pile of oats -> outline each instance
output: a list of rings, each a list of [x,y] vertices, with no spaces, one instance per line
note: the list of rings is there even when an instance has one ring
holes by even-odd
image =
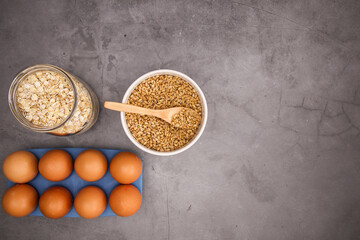
[[[75,99],[74,94],[74,90],[69,82],[61,75],[52,71],[38,71],[28,75],[19,85],[16,91],[16,101],[17,107],[25,118],[26,119],[33,124],[40,127],[51,127],[62,123],[71,114]],[[92,111],[92,105],[89,93],[81,83],[74,79],[73,79],[78,95],[78,103],[73,116],[61,127],[55,130],[54,133],[59,134],[71,134],[80,131],[89,119]]]
[[[195,89],[188,83],[184,80],[178,77],[169,75],[159,75],[147,79],[140,83],[132,92],[128,100],[128,104],[129,104],[152,109],[164,109],[174,107],[185,107],[193,110],[201,117],[202,111],[200,99]],[[155,117],[130,113],[126,113],[126,120],[128,128],[136,140],[146,147],[154,150],[164,152],[173,151],[182,147],[191,140],[196,134],[200,124],[188,129],[179,128],[172,125],[163,120]]]
[[[83,129],[90,120],[93,111],[93,107],[90,95],[89,93],[82,83],[73,78],[72,78],[77,90],[78,101],[73,115],[64,125],[57,129],[51,132],[52,133],[56,134],[61,135],[73,134],[78,132]]]

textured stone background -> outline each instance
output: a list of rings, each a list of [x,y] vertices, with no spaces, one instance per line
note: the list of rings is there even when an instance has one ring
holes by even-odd
[[[71,219],[50,220],[39,217],[12,218],[0,211],[0,239],[264,239],[268,240],[295,239],[357,239],[360,231],[360,0],[300,0],[171,1],[24,1],[0,1],[0,71],[1,75],[0,110],[0,159],[14,150],[43,147],[97,147],[127,149],[137,152],[144,161],[144,199],[141,210],[131,218],[109,217],[91,220]],[[11,115],[7,102],[7,91],[14,76],[20,69],[38,63],[50,63],[61,67],[81,77],[91,85],[101,100],[120,101],[126,89],[136,78],[149,71],[164,68],[174,69],[188,74],[201,86],[208,100],[209,119],[206,131],[197,144],[185,153],[171,157],[156,157],[140,151],[127,139],[120,124],[119,114],[101,109],[99,120],[92,130],[81,136],[62,138],[29,132],[20,126]],[[0,174],[0,194],[6,190],[6,178]]]

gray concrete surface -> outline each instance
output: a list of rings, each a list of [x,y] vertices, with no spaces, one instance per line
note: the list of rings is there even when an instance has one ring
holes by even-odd
[[[251,240],[312,239],[359,239],[360,231],[360,2],[355,0],[305,0],[165,1],[0,1],[0,71],[1,75],[0,110],[0,159],[15,150],[44,147],[99,147],[135,150],[144,161],[144,195],[142,209],[131,218],[109,217],[91,220],[77,219],[50,220],[40,217],[13,218],[0,211],[0,239],[247,239]],[[183,154],[171,157],[156,157],[140,151],[125,136],[117,113],[101,109],[100,117],[96,125],[85,135],[63,138],[33,133],[21,127],[11,115],[7,102],[7,92],[13,77],[22,68],[38,63],[50,63],[61,67],[85,79],[94,89],[101,101],[108,100],[120,101],[126,89],[136,78],[149,71],[164,68],[177,70],[188,74],[201,86],[208,100],[209,120],[205,133],[196,145]],[[0,175],[0,194],[6,190],[6,178]]]

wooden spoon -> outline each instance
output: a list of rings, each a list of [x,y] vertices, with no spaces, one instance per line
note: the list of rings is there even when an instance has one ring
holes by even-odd
[[[160,110],[149,109],[127,104],[115,102],[105,101],[104,103],[104,107],[111,110],[123,112],[134,113],[145,115],[154,116],[164,120],[165,121],[177,127],[184,128],[190,128],[194,126],[186,126],[186,123],[182,123],[182,121],[179,125],[179,121],[173,121],[175,116],[185,109],[190,112],[194,114],[195,118],[199,117],[201,121],[201,118],[194,110],[182,107],[176,107]],[[199,123],[200,125],[200,120]]]

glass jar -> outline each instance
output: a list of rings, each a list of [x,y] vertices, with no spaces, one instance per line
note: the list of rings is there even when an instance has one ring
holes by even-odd
[[[97,97],[93,91],[87,84],[77,77],[56,66],[45,64],[40,64],[26,68],[16,75],[10,87],[8,97],[9,104],[11,111],[16,119],[26,128],[36,132],[50,133],[56,135],[64,136],[83,133],[92,127],[98,118],[99,110],[99,102]]]

